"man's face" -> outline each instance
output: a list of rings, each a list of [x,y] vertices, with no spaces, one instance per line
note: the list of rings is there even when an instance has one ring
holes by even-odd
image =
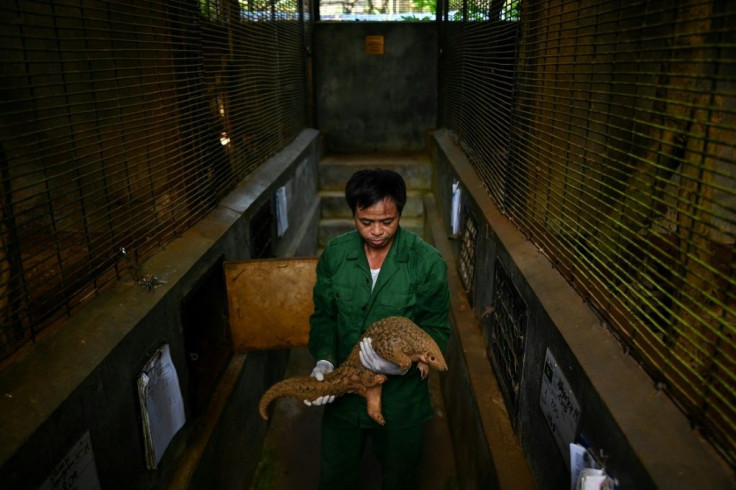
[[[363,209],[356,207],[354,218],[355,225],[359,233],[368,247],[378,250],[386,249],[390,248],[399,226],[400,216],[395,202],[392,198],[388,197],[371,206]]]

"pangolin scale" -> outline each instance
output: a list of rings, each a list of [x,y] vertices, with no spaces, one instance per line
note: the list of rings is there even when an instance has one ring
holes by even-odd
[[[260,415],[267,421],[267,408],[273,400],[282,397],[291,397],[304,400],[313,400],[319,397],[332,395],[339,396],[349,393],[354,393],[364,397],[367,403],[367,413],[378,423],[384,426],[385,420],[381,411],[381,396],[382,384],[388,379],[385,375],[372,372],[363,366],[359,357],[360,346],[358,342],[344,363],[324,377],[322,382],[310,376],[302,376],[289,378],[273,385],[262,396],[259,406]],[[447,370],[446,362],[438,346],[431,336],[407,318],[395,316],[377,321],[367,328],[361,338],[371,337],[372,345],[378,355],[400,366],[403,371],[408,370],[415,361],[424,379],[427,375],[430,366],[442,371]]]

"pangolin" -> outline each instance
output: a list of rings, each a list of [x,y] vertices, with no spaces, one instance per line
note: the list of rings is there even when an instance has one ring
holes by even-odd
[[[319,397],[331,395],[338,396],[348,393],[354,393],[364,397],[367,403],[367,411],[370,417],[382,426],[386,423],[381,410],[381,396],[382,384],[387,380],[386,376],[369,370],[362,365],[359,356],[360,347],[358,342],[344,363],[330,373],[326,374],[322,382],[310,376],[302,376],[289,378],[275,384],[266,391],[260,400],[259,411],[264,420],[268,420],[267,408],[274,399],[282,397],[292,397],[304,400],[313,400]],[[442,371],[447,370],[446,362],[438,346],[431,336],[406,317],[393,316],[375,322],[366,329],[361,338],[371,337],[373,347],[378,355],[400,366],[403,372],[408,370],[413,362],[417,362],[422,378],[426,378],[430,366]]]

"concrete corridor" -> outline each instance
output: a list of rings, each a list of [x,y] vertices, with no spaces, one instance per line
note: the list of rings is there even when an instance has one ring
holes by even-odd
[[[435,415],[425,428],[425,451],[417,475],[419,490],[453,490],[461,488],[512,488],[516,490],[535,488],[522,451],[516,440],[486,354],[485,342],[459,276],[451,244],[431,190],[432,168],[427,154],[395,154],[322,158],[319,170],[320,212],[311,222],[320,229],[311,231],[320,245],[333,236],[355,226],[339,189],[344,188],[345,179],[360,167],[391,166],[405,176],[409,199],[402,215],[402,225],[423,236],[437,247],[447,261],[453,331],[445,355],[450,370],[441,375],[433,370],[428,380]],[[315,363],[305,346],[289,350],[256,350],[234,356],[193,436],[169,490],[222,488],[262,490],[315,489],[318,481],[322,408],[305,406],[301,400],[280,398],[270,406],[271,420],[265,424],[256,412],[260,394],[280,379],[310,373]],[[358,490],[380,489],[380,468],[368,446]],[[264,372],[266,365],[275,367]],[[469,395],[481,392],[481,397]]]
[[[272,416],[258,467],[251,490],[269,490],[316,489],[319,473],[320,424],[323,408],[309,407],[298,400],[283,398],[272,404]],[[359,168],[390,167],[401,173],[407,183],[408,200],[402,216],[402,226],[418,234],[423,234],[424,208],[422,195],[431,189],[431,167],[428,154],[422,152],[354,155],[329,155],[320,162],[320,188],[321,204],[319,240],[320,249],[331,238],[354,227],[349,210],[344,200],[344,185],[350,175]],[[449,490],[458,488],[453,452],[438,373],[432,372],[429,381],[435,416],[425,429],[425,451],[418,477],[419,488],[423,490]],[[285,377],[310,374],[315,362],[305,347],[291,350]],[[380,469],[368,445],[364,459],[360,490],[380,489]]]

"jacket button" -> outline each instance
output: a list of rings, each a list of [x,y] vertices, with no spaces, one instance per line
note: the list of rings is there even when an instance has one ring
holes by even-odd
[[[362,306],[361,309],[362,311],[366,311],[367,307],[366,305]]]

